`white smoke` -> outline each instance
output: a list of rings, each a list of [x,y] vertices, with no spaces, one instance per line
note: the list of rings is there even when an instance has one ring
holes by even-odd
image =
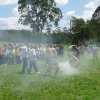
[[[70,75],[77,74],[79,73],[79,69],[71,66],[69,62],[70,61],[65,61],[67,62],[63,62],[59,63],[59,68],[62,73],[62,74],[66,75]]]

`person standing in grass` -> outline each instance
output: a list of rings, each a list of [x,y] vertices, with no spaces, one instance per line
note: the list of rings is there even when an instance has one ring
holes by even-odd
[[[80,58],[81,60],[83,58],[85,51],[85,47],[81,42],[81,45],[79,46]]]
[[[52,71],[53,68],[55,71],[55,75],[56,75],[58,71],[57,60],[56,62],[57,53],[56,49],[51,45],[47,48],[46,57],[46,66],[47,64],[46,76],[47,76],[51,75]]]
[[[24,73],[28,72],[28,51],[27,47],[23,47],[25,48],[22,48],[22,54],[21,52],[22,62],[22,73]]]
[[[78,45],[72,45],[70,46],[71,52],[72,52],[70,61],[71,65],[76,67],[77,66],[79,65],[80,59],[79,61],[80,53],[80,52],[77,46]]]
[[[19,64],[21,63],[20,56],[20,50],[18,46],[16,48],[16,63]]]
[[[97,60],[98,56],[97,58],[98,52],[98,47],[94,46],[93,45],[92,52],[93,56],[93,60]]]
[[[29,74],[31,74],[32,68],[33,66],[35,71],[37,73],[40,73],[38,72],[37,61],[37,56],[36,49],[34,48],[30,48],[29,51],[29,60],[28,58],[29,62],[29,71],[28,69]]]
[[[0,47],[0,65],[2,65],[3,56],[2,55],[2,47]]]

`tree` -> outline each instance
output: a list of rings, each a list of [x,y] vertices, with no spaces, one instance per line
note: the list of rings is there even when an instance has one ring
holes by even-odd
[[[73,41],[72,39],[73,43],[75,42],[76,43],[80,42],[84,42],[84,41],[87,37],[88,34],[86,30],[87,30],[87,26],[84,20],[85,19],[79,18],[72,17],[71,23],[71,27],[70,31],[71,29],[71,34],[73,34]]]
[[[96,40],[100,39],[100,22],[97,20],[91,19],[91,20],[87,22],[90,34],[89,35],[90,38],[92,39],[96,39]]]
[[[21,24],[30,26],[30,27],[33,31],[34,32],[40,34],[43,30],[45,28],[49,26],[53,26],[51,25],[57,26],[58,24],[58,23],[62,17],[62,13],[60,9],[56,6],[56,4],[54,0],[19,0],[18,3],[18,10],[20,14],[21,15],[19,19],[19,23],[21,23]]]
[[[98,6],[94,13],[93,12],[92,19],[97,20],[100,22],[100,6]]]
[[[80,18],[78,18],[72,17],[71,24],[71,30],[76,33],[80,33],[82,28],[84,27],[85,23],[84,19]]]
[[[94,13],[93,12],[92,19],[89,21],[88,22],[89,29],[92,37],[92,39],[99,40],[100,38],[100,6],[98,6]]]

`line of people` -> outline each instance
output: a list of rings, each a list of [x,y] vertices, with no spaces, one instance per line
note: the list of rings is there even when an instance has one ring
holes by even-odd
[[[25,46],[22,48],[22,62],[23,64],[22,69],[22,73],[27,73],[31,74],[32,70],[32,66],[37,74],[38,73],[39,73],[38,69],[38,65],[37,64],[40,58],[41,60],[41,57],[43,61],[44,59],[46,66],[47,71],[46,69],[46,75],[50,75],[52,71],[52,69],[55,69],[55,74],[58,72],[57,59],[59,52],[58,53],[59,49],[58,51],[59,48],[55,46],[49,45],[51,46],[44,47],[42,48],[43,52],[42,50],[40,54],[40,49],[34,46],[29,47]],[[63,51],[61,51],[60,57],[61,56]]]
[[[97,47],[96,45],[86,46],[85,46],[82,44],[78,46],[76,45],[71,45],[70,47],[71,51],[71,55],[70,64],[73,66],[78,66],[80,61],[81,59],[82,61],[82,57],[83,58],[85,53],[87,52],[87,53],[92,55],[93,56],[93,60],[97,60],[98,56],[99,47]]]
[[[19,47],[15,46],[17,47],[9,45],[4,46],[6,45],[0,47],[0,65],[13,64],[17,64],[21,63],[20,56],[20,52]]]
[[[2,45],[0,49],[0,65],[16,64],[22,64],[22,73],[27,73],[31,74],[32,72],[32,66],[37,74],[38,72],[39,74],[38,68],[38,64],[41,60],[45,63],[47,71],[47,75],[49,73],[50,75],[51,71],[52,68],[57,69],[56,71],[58,70],[56,66],[55,68],[55,64],[57,67],[57,58],[58,56],[63,57],[64,55],[64,47],[62,45],[56,46],[58,45],[45,45],[29,44],[9,44],[7,45],[2,46],[4,45]]]
[[[57,62],[59,57],[59,55],[62,59],[64,55],[64,46],[60,45],[45,45],[29,44],[10,44],[2,46],[0,48],[0,65],[15,64],[21,64],[22,62],[22,73],[27,73],[31,74],[32,72],[32,66],[37,74],[38,73],[39,73],[38,67],[38,63],[42,60],[45,63],[46,67],[47,71],[46,69],[46,74],[50,75],[52,71],[52,69],[55,69],[55,73],[57,73],[59,69],[58,68]],[[84,45],[76,46],[78,45],[73,45],[72,44],[70,52],[71,51],[72,52],[71,55],[72,56],[70,62],[71,64],[75,66],[75,65],[77,66],[84,55],[85,52],[88,52],[92,54],[93,55],[93,59],[96,60],[97,58],[98,52],[98,48],[96,46],[88,47],[90,46],[85,47]]]

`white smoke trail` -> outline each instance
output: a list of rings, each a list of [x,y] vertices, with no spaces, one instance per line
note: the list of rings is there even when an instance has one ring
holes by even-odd
[[[71,66],[69,62],[70,61],[65,61],[67,62],[63,62],[59,63],[59,68],[62,73],[62,74],[66,75],[70,75],[77,74],[79,73],[79,69]]]

